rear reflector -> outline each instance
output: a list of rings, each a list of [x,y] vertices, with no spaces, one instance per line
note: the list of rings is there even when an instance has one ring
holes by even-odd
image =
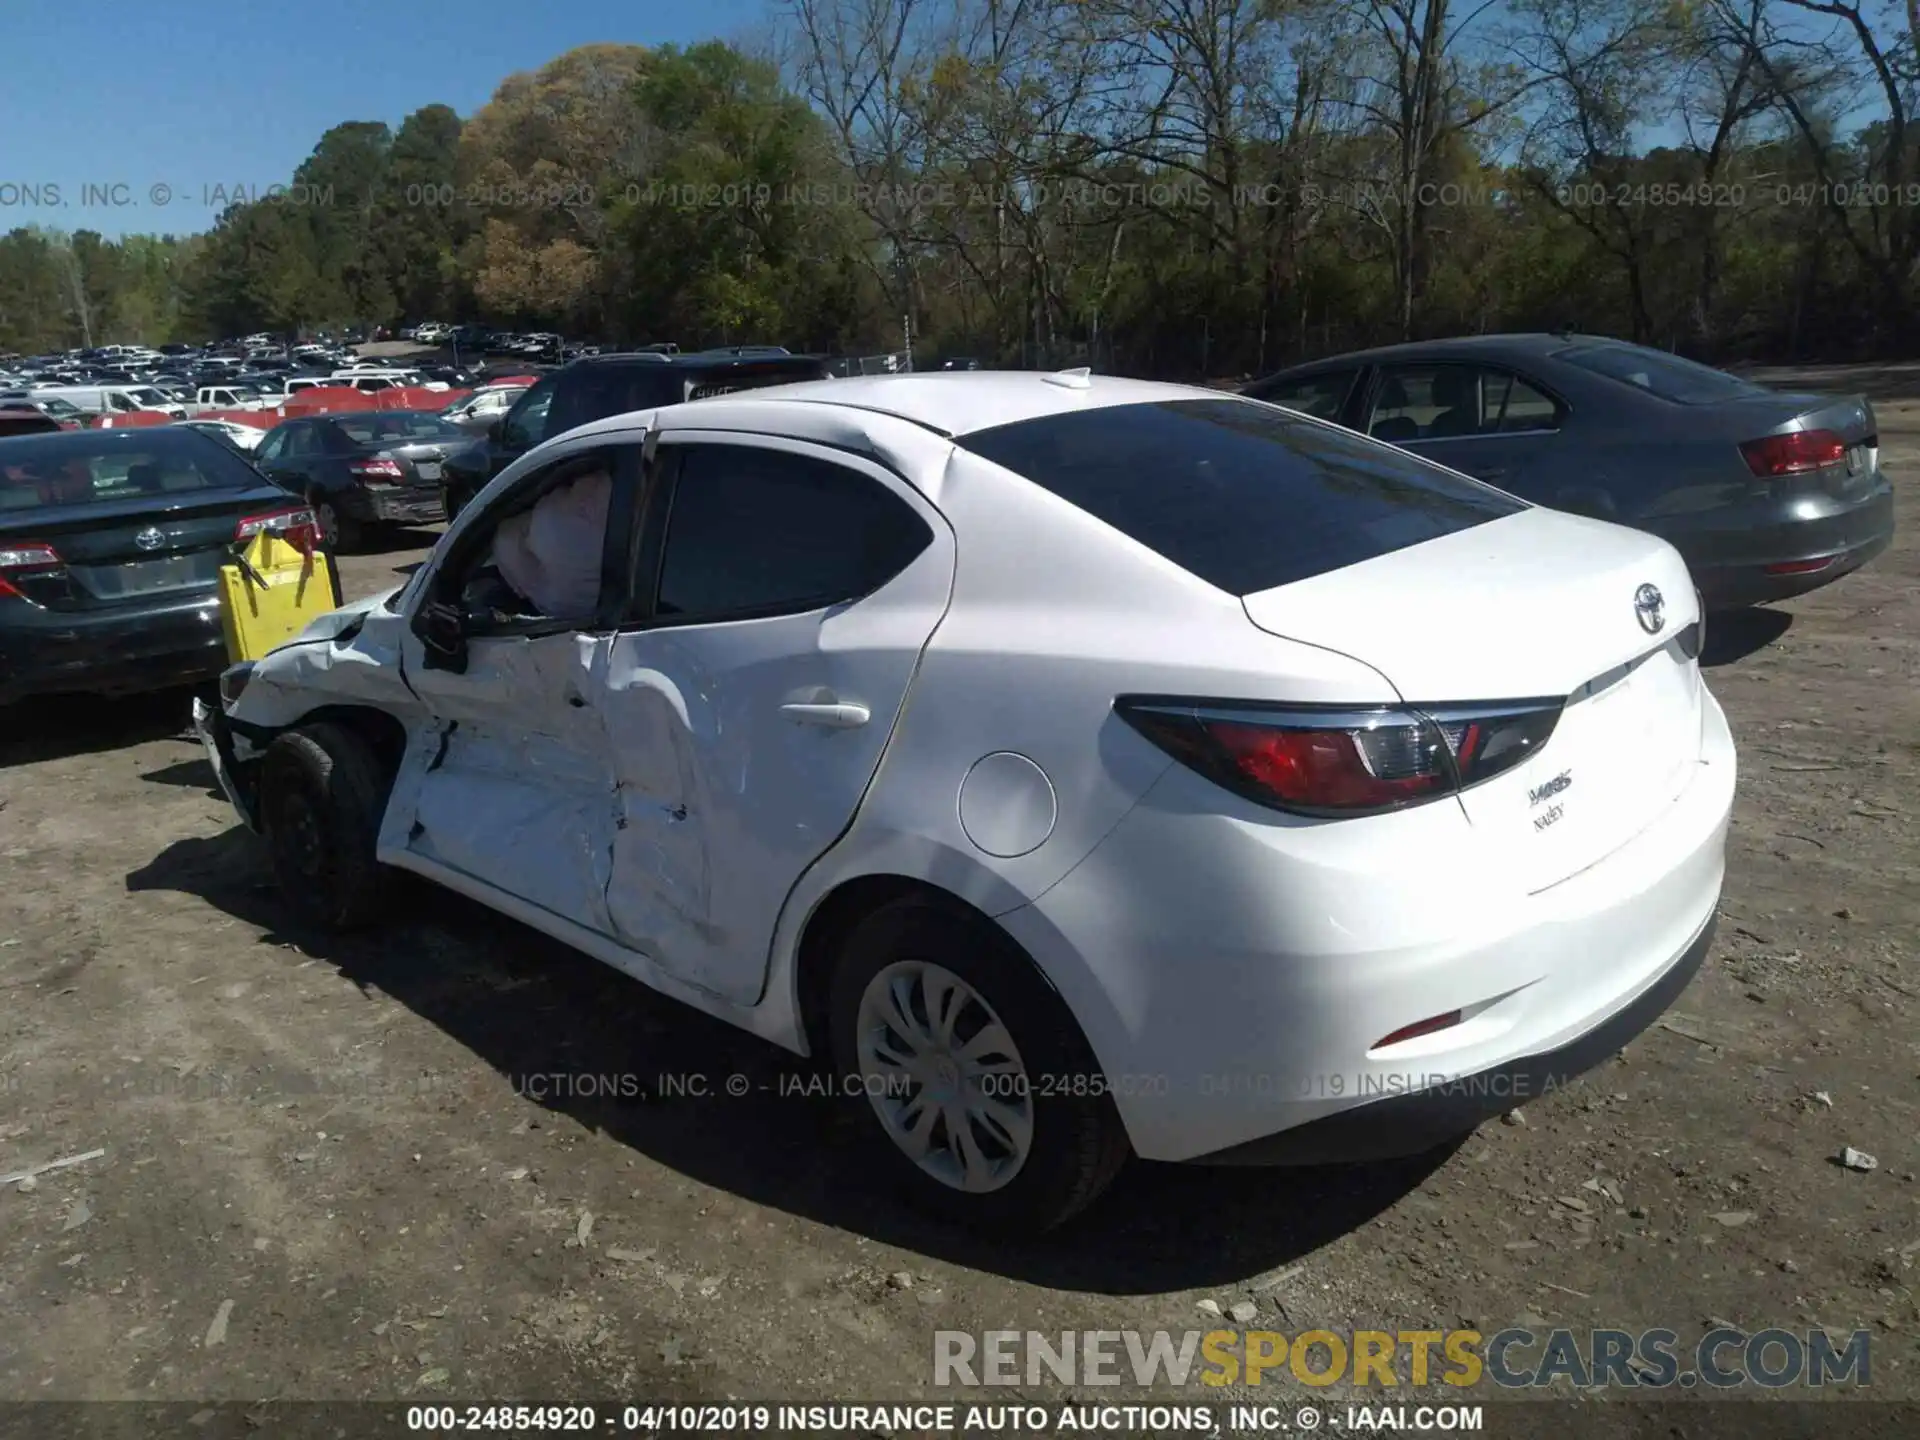
[[[1746,442],[1739,447],[1751,471],[1756,477],[1771,478],[1814,471],[1846,462],[1847,446],[1841,435],[1829,430],[1812,430],[1770,436]]]
[[[1375,1051],[1419,1037],[1432,1034],[1458,1025],[1463,1017],[1463,1011],[1456,1009],[1398,1029],[1376,1041],[1369,1049]]]
[[[1804,560],[1771,564],[1763,567],[1764,573],[1771,575],[1790,575],[1814,573],[1829,567],[1839,557],[1827,556]]]
[[[1451,794],[1521,763],[1549,738],[1564,706],[1561,700],[1534,700],[1416,710],[1385,707],[1350,711],[1166,698],[1121,697],[1114,706],[1119,717],[1165,752],[1227,790],[1271,808],[1310,816],[1336,818],[1388,812]]]

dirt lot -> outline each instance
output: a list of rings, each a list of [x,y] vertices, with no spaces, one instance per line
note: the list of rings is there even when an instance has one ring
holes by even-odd
[[[1875,1392],[1920,1398],[1920,967],[1920,505],[1905,489],[1898,546],[1869,570],[1802,601],[1715,627],[1710,681],[1732,716],[1743,767],[1722,926],[1709,964],[1665,1021],[1583,1083],[1429,1161],[1340,1172],[1219,1172],[1137,1165],[1081,1225],[1034,1247],[989,1246],[931,1227],[876,1195],[843,1159],[843,1118],[823,1101],[780,1093],[783,1056],[461,900],[424,891],[403,928],[341,944],[290,930],[261,863],[182,730],[185,699],[36,706],[5,718],[0,754],[0,1169],[105,1151],[0,1194],[0,1398],[904,1398],[927,1393],[935,1328],[1189,1328],[1245,1300],[1272,1327],[1669,1326],[1691,1341],[1713,1322],[1872,1330]],[[1896,477],[1920,476],[1920,403],[1881,402],[1885,461]],[[414,549],[348,562],[351,592],[385,586]],[[660,1077],[691,1075],[714,1093],[662,1097]],[[1879,1157],[1867,1174],[1835,1163],[1844,1145]]]

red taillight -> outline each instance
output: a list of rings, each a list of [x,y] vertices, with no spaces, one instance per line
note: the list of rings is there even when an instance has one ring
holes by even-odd
[[[1544,744],[1558,722],[1562,701],[1537,700],[1416,710],[1381,707],[1347,711],[1125,696],[1115,703],[1118,716],[1162,749],[1221,787],[1271,808],[1318,817],[1346,817],[1392,811],[1458,791],[1519,764]]]
[[[1846,442],[1838,433],[1827,430],[1812,430],[1770,436],[1743,443],[1740,449],[1752,473],[1757,477],[1770,478],[1809,472],[1844,463],[1847,451]]]
[[[1432,1034],[1451,1028],[1461,1022],[1463,1015],[1462,1010],[1456,1009],[1398,1029],[1376,1041],[1370,1050],[1375,1051],[1413,1039]]]
[[[319,530],[315,514],[306,506],[242,517],[236,527],[235,542],[244,543],[263,531],[273,533],[302,553],[311,554],[319,545]]]
[[[58,572],[64,569],[64,562],[52,546],[43,542],[29,541],[0,541],[0,596],[26,598],[13,582],[36,575]]]
[[[349,470],[356,478],[376,483],[398,483],[404,476],[403,468],[396,460],[382,458],[354,460],[349,465]]]
[[[1451,786],[1445,763],[1433,747],[1404,768],[1406,773],[1377,774],[1367,748],[1373,732],[1295,729],[1213,720],[1201,724],[1249,782],[1282,801],[1299,806],[1325,810],[1393,809]],[[1390,732],[1386,743],[1395,748],[1417,749],[1423,742],[1411,726],[1400,734]],[[1427,743],[1437,748],[1436,734]]]

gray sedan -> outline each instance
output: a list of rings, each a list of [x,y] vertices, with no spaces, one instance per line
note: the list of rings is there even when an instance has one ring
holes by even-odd
[[[1894,530],[1892,486],[1880,470],[1876,417],[1866,398],[1773,390],[1670,354],[1602,337],[1539,334],[1485,336],[1386,347],[1312,362],[1255,381],[1243,393],[1370,434],[1546,506],[1592,515],[1658,534],[1681,551],[1708,606],[1719,610],[1783,599],[1818,588],[1863,565],[1888,546]]]

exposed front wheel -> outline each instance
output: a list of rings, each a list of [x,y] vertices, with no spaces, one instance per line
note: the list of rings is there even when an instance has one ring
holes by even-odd
[[[277,735],[260,762],[260,817],[276,878],[288,903],[308,922],[329,929],[351,929],[372,923],[383,915],[393,875],[375,859],[376,842],[393,777],[365,739],[341,725],[319,722]]]
[[[1023,954],[987,922],[911,898],[883,908],[860,923],[849,937],[835,974],[830,1002],[832,1054],[883,1162],[916,1201],[962,1222],[994,1230],[1033,1232],[1052,1228],[1086,1207],[1109,1185],[1130,1153],[1123,1127],[1088,1046],[1067,1007]]]

